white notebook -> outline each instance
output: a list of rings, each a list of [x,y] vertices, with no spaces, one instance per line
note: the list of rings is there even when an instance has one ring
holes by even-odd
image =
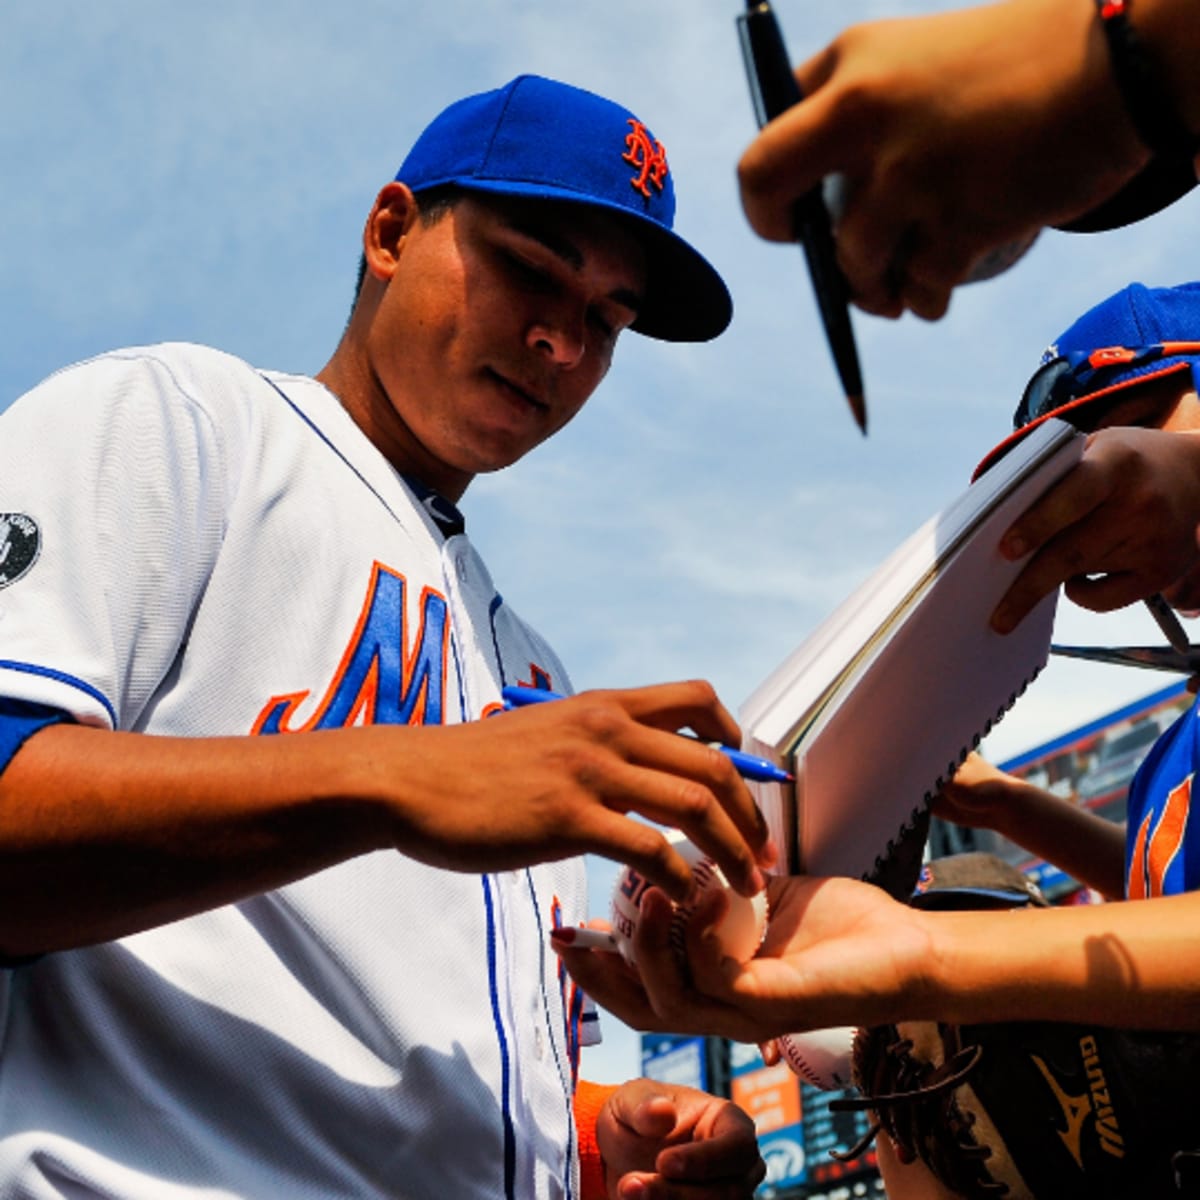
[[[796,775],[795,785],[752,784],[790,872],[872,878],[906,829],[919,819],[942,784],[1043,667],[1048,659],[1057,593],[1049,595],[1006,637],[990,630],[989,616],[1024,564],[1004,561],[996,547],[1007,526],[1081,458],[1085,438],[1064,422],[1051,419],[1029,434],[955,500],[916,531],[750,695],[740,712],[746,750],[786,764]]]

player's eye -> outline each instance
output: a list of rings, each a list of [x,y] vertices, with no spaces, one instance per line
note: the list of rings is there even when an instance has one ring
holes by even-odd
[[[526,257],[511,251],[505,251],[502,256],[510,275],[526,288],[548,291],[554,287],[553,276],[545,268]]]
[[[617,336],[618,330],[616,323],[612,321],[602,312],[593,308],[589,313],[589,323],[607,340],[613,340]]]

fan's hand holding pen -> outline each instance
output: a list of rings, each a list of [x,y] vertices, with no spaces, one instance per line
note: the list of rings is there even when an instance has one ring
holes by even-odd
[[[1092,4],[1059,0],[1005,0],[985,6],[853,26],[795,70],[805,101],[770,123],[749,146],[738,165],[742,200],[749,222],[761,236],[780,241],[792,239],[791,205],[829,175],[844,177],[848,201],[836,225],[837,259],[856,305],[869,312],[894,318],[907,309],[930,320],[943,315],[954,287],[977,273],[988,256],[1091,209],[1137,173],[1151,155],[1139,141],[1114,83],[1103,31]],[[1195,23],[1179,4],[1180,21]]]

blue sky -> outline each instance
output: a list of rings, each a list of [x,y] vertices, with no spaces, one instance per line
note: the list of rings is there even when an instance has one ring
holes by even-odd
[[[676,347],[628,337],[606,382],[574,425],[514,470],[475,482],[464,501],[469,526],[508,599],[555,641],[580,688],[706,676],[733,709],[901,540],[963,488],[978,457],[1005,434],[1013,405],[1044,344],[1092,302],[1134,279],[1158,286],[1197,277],[1196,195],[1142,226],[1097,237],[1049,233],[1002,279],[960,291],[941,323],[856,317],[872,430],[861,438],[838,392],[799,250],[758,242],[741,217],[733,168],[754,127],[734,31],[735,3],[710,0],[577,0],[556,6],[519,0],[323,3],[287,0],[178,6],[135,0],[19,2],[0,7],[0,314],[0,408],[57,367],[110,347],[173,339],[211,343],[264,367],[315,372],[331,353],[349,309],[363,215],[419,130],[445,103],[531,70],[607,93],[640,113],[667,148],[679,195],[678,227],[726,274],[737,308],[731,331],[710,346]],[[1004,757],[1163,684],[1163,676],[1055,660],[984,746],[991,758]],[[815,52],[847,22],[955,6],[930,2],[775,3],[795,58]],[[1056,633],[1060,640],[1156,639],[1150,617],[1139,609],[1103,619],[1063,604]],[[607,1048],[590,1053],[585,1072],[606,1080],[637,1073],[636,1039],[609,1020]],[[593,901],[603,915],[614,869],[595,863]]]

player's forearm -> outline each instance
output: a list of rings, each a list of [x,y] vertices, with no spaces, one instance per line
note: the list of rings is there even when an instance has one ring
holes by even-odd
[[[104,940],[170,921],[279,886],[386,843],[380,806],[372,797],[373,768],[357,729],[272,738],[176,739],[59,725],[39,731],[23,746],[0,777],[0,951],[8,955],[32,954]]]
[[[997,808],[996,830],[1034,855],[1056,866],[1074,878],[1113,900],[1124,895],[1124,829],[1061,797],[1023,781],[1014,780],[1005,803]]]
[[[1044,910],[926,914],[933,949],[928,1011],[916,1015],[970,1024],[1018,1019],[1094,1022],[1110,1026],[1200,1031],[1200,939],[1188,932],[1200,928],[1200,893],[1165,898]]]

